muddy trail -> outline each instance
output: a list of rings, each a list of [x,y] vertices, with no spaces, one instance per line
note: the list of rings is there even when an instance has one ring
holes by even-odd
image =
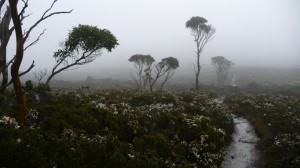
[[[257,167],[256,163],[259,158],[259,152],[257,148],[256,149],[256,144],[258,140],[258,138],[252,125],[247,120],[242,117],[239,117],[233,114],[232,116],[234,120],[235,128],[235,129],[232,135],[232,141],[230,145],[226,150],[225,152],[225,156],[221,166],[223,168],[253,168]],[[221,96],[217,98],[214,101],[218,103],[223,103],[225,96]]]
[[[233,140],[228,148],[227,148],[224,160],[222,163],[222,167],[225,168],[250,168],[257,167],[256,163],[259,157],[259,152],[256,148],[256,143],[258,140],[258,138],[252,126],[247,120],[242,117],[238,117],[234,115],[233,114],[234,119],[235,129],[233,135],[232,133],[232,138]]]

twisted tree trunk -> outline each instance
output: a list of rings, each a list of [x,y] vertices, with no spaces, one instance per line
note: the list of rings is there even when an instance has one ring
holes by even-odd
[[[11,67],[11,74],[16,98],[17,106],[18,118],[18,122],[20,126],[23,126],[25,118],[26,113],[25,104],[25,95],[22,88],[21,83],[19,76],[19,69],[22,62],[24,49],[24,38],[23,38],[21,21],[20,19],[17,8],[18,0],[9,0],[10,7],[11,11],[11,14],[15,29],[16,39],[16,52],[15,59]]]

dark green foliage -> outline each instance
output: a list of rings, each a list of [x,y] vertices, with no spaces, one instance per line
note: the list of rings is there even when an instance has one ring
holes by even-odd
[[[168,68],[169,69],[175,69],[179,67],[179,63],[178,59],[177,59],[173,57],[166,57],[168,58],[163,58],[161,62],[165,64]]]
[[[12,108],[15,107],[15,103],[14,94],[13,90],[7,90],[5,95],[1,94],[0,95],[0,116],[5,115],[16,116],[13,114],[16,114],[15,109]]]
[[[155,63],[155,59],[151,56],[149,55],[135,54],[136,55],[132,55],[129,60],[129,62],[132,62],[138,64],[142,64],[149,65],[153,63],[154,61]]]
[[[206,19],[202,17],[196,16],[197,17],[193,17],[188,21],[186,23],[186,27],[189,28],[197,30],[199,27],[204,25],[204,27],[207,22],[207,21]]]
[[[69,54],[80,49],[87,52],[94,51],[104,48],[110,51],[117,45],[118,45],[116,37],[108,30],[104,29],[100,29],[95,26],[83,25],[79,24],[77,27],[73,27],[73,28],[69,33],[68,37],[65,42],[64,45],[64,50],[58,50],[55,54],[55,56],[70,56]]]
[[[76,27],[75,27],[70,31],[66,40],[60,44],[61,48],[56,51],[53,56],[56,62],[51,71],[51,73],[48,77],[46,81],[48,85],[54,76],[74,66],[83,65],[94,61],[97,57],[101,55],[101,49],[105,49],[110,52],[118,45],[118,41],[114,35],[108,30],[104,29],[100,29],[95,26],[83,25],[80,24]]]
[[[28,101],[33,103],[37,103],[42,102],[48,100],[50,95],[51,89],[49,85],[48,84],[40,83],[36,84],[34,83],[30,80],[29,80],[25,82],[25,91],[29,94]]]
[[[230,137],[231,131],[228,127],[233,126],[232,120],[229,116],[229,111],[213,102],[207,93],[180,93],[176,94],[161,92],[143,92],[108,90],[91,92],[83,89],[69,90],[60,90],[52,89],[49,93],[49,97],[43,101],[29,103],[25,127],[21,129],[9,124],[0,124],[0,167],[48,167],[152,167],[205,167],[220,166],[225,148],[225,139]],[[189,102],[184,101],[183,95],[192,98]],[[34,94],[35,86],[31,87],[29,94]],[[5,106],[4,111],[14,107]],[[227,128],[221,128],[227,122]]]
[[[175,97],[171,94],[158,92],[144,91],[143,92],[139,92],[132,97],[129,102],[131,106],[139,106],[148,105],[156,103],[164,103],[166,104],[171,103],[175,103]]]

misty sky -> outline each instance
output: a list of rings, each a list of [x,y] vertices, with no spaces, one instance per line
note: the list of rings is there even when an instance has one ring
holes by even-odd
[[[294,0],[88,0],[82,1],[76,0],[59,0],[53,10],[54,11],[74,9],[71,14],[57,15],[47,20],[38,26],[31,35],[31,41],[45,28],[47,29],[39,43],[26,51],[21,70],[26,69],[34,59],[37,65],[35,70],[46,68],[51,69],[54,63],[53,52],[59,48],[58,43],[66,38],[69,30],[79,24],[87,24],[110,30],[118,39],[120,45],[110,53],[105,52],[93,63],[80,67],[77,71],[86,70],[99,71],[117,68],[127,68],[131,66],[128,61],[129,57],[134,54],[150,54],[158,61],[162,58],[170,56],[178,58],[182,66],[192,67],[195,60],[195,45],[189,29],[185,28],[185,23],[193,16],[200,16],[205,18],[217,29],[212,41],[208,43],[202,56],[201,61],[204,68],[210,66],[211,57],[222,55],[239,66],[256,66],[300,68],[300,0]],[[42,12],[50,6],[53,0],[29,0],[29,7],[26,12],[33,14],[24,22],[24,28],[41,16]],[[12,43],[9,50],[11,56],[15,50]],[[15,40],[12,36],[11,41]]]

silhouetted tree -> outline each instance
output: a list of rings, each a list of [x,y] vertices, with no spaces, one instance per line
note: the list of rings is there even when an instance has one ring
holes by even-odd
[[[212,64],[215,68],[216,70],[218,81],[218,83],[219,87],[223,87],[227,79],[229,69],[233,66],[233,63],[222,56],[211,57]]]
[[[138,89],[145,88],[148,83],[150,83],[151,79],[152,66],[155,61],[155,60],[152,56],[148,55],[136,54],[134,55],[133,55],[129,58],[129,62],[131,62],[134,64],[135,72],[131,71],[130,70],[130,75],[132,79],[136,84],[138,88]]]
[[[77,27],[73,27],[73,29],[69,32],[68,37],[61,45],[62,49],[60,49],[54,53],[54,57],[56,61],[56,63],[52,69],[51,73],[47,79],[46,84],[48,84],[54,76],[74,66],[83,65],[94,61],[97,57],[101,55],[102,49],[106,49],[110,52],[118,45],[116,37],[108,30],[104,29],[100,29],[95,26],[83,25],[79,24]]]
[[[153,87],[159,78],[165,75],[167,75],[166,76],[161,87],[161,90],[163,86],[170,77],[170,74],[172,70],[174,70],[179,67],[179,62],[176,58],[172,57],[168,57],[161,60],[161,61],[154,66],[154,74],[155,74],[154,78],[152,78],[150,85],[150,91],[154,90],[153,89]]]
[[[195,89],[198,90],[199,88],[199,76],[201,68],[200,63],[200,57],[203,51],[205,46],[207,43],[212,37],[216,30],[212,26],[207,24],[207,20],[206,19],[202,17],[196,16],[197,17],[193,17],[188,21],[186,23],[186,28],[187,28],[191,29],[192,33],[191,33],[193,37],[194,35],[194,40],[195,42],[197,47],[196,52],[196,65],[194,65],[195,77],[196,75]]]

